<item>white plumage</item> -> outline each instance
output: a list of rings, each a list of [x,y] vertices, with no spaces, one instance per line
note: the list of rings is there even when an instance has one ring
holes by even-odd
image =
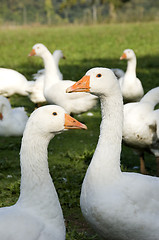
[[[29,92],[29,96],[28,96],[31,101],[36,104],[40,104],[46,102],[46,97],[45,99],[43,91],[44,85],[44,75],[39,75],[39,76],[36,81],[35,80],[33,86],[30,87]]]
[[[0,96],[0,116],[1,114],[0,123],[0,136],[6,136],[4,137],[13,136],[22,136],[28,117],[24,107],[22,107],[12,108],[8,99],[2,96]]]
[[[98,97],[85,93],[72,94],[72,95],[66,93],[66,89],[70,86],[76,82],[69,80],[65,80],[61,81],[57,73],[56,66],[53,60],[52,55],[46,47],[42,44],[37,44],[35,45],[34,45],[32,50],[30,54],[30,56],[34,56],[33,55],[41,57],[43,59],[45,67],[44,91],[44,95],[48,103],[53,104],[53,103],[62,106],[67,112],[68,113],[72,113],[77,114],[88,111],[90,109],[94,106],[96,105]]]
[[[18,94],[24,96],[28,96],[28,90],[29,90],[33,83],[32,81],[28,81],[25,77],[25,76],[20,73],[16,71],[11,69],[1,68],[0,69],[0,95],[2,95],[6,97],[9,97],[14,94]]]
[[[141,81],[136,77],[136,56],[133,50],[131,49],[125,49],[120,59],[123,60],[121,59],[126,59],[127,61],[127,68],[125,73],[123,77],[119,78],[119,82],[121,89],[123,97],[125,103],[130,102],[134,102],[139,101],[144,94],[144,92]]]
[[[44,96],[43,90],[44,86],[45,70],[46,69],[41,69],[35,74],[33,74],[33,77],[35,81],[33,85],[32,87],[31,85],[29,92],[29,96],[30,100],[36,104],[40,104],[41,103],[46,102],[46,100]],[[63,75],[60,71],[59,66],[59,61],[61,58],[65,58],[62,51],[60,50],[55,50],[52,55],[54,63],[56,67],[56,73],[54,74],[58,74],[59,78],[60,79],[62,80],[63,79]]]
[[[57,68],[57,72],[59,76],[59,77],[62,81],[63,77],[63,75],[60,70],[59,67],[59,63],[60,59],[63,59],[61,58],[65,59],[65,55],[64,57],[62,50],[55,50],[52,55],[53,59],[55,62]],[[40,69],[42,70],[38,70],[37,73],[33,74],[34,81],[35,80],[37,80],[39,76],[43,75],[43,77],[45,73],[45,69]]]
[[[123,140],[125,144],[135,149],[136,149],[140,156],[140,168],[141,172],[145,174],[146,170],[144,162],[144,152],[147,151],[152,153],[155,155],[157,163],[157,174],[159,177],[159,110],[154,110],[156,104],[159,103],[159,87],[158,87],[151,90],[147,93],[144,96],[139,102],[135,103],[128,103],[124,105],[124,115],[123,136]]]
[[[125,73],[122,69],[116,68],[112,68],[114,69],[111,69],[114,73],[117,78],[120,79],[122,77],[124,77]]]
[[[123,112],[123,104],[121,92],[118,81],[113,73],[110,69],[102,68],[93,68],[86,73],[82,80],[78,82],[68,89],[67,92],[80,91],[88,91],[99,96],[101,103],[102,120],[100,128],[100,135],[96,149],[85,176],[82,186],[80,202],[83,215],[94,229],[103,239],[120,240],[142,240],[158,240],[159,232],[159,217],[158,213],[159,207],[159,191],[155,190],[159,188],[159,178],[135,173],[131,173],[121,172],[120,165],[120,158],[122,138]]]
[[[47,157],[47,150],[50,140],[57,134],[68,128],[86,129],[86,126],[67,115],[62,107],[56,106],[44,106],[34,111],[31,115],[27,123],[23,136],[20,154],[21,170],[21,179],[20,196],[16,204],[10,207],[0,208],[0,239],[3,240],[57,240],[65,240],[65,225],[62,211],[52,179],[49,173]]]

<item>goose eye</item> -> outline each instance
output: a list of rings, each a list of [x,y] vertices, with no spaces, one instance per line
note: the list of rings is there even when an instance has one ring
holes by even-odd
[[[57,114],[57,112],[53,112],[52,115],[56,116]]]
[[[100,78],[102,75],[103,74],[97,74],[96,77]]]

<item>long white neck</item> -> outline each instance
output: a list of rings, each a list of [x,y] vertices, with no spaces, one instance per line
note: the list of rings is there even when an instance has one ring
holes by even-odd
[[[93,157],[90,165],[88,169],[88,177],[92,178],[99,186],[104,181],[110,180],[114,178],[114,176],[118,176],[121,172],[120,167],[120,155],[121,151],[122,131],[123,109],[122,97],[119,88],[115,95],[107,97],[104,96],[100,97],[101,102],[102,120],[100,128],[100,134],[97,146]]]
[[[61,58],[58,54],[53,54],[53,57],[56,65],[58,68],[59,62]]]
[[[47,156],[47,148],[51,137],[43,136],[36,134],[36,130],[30,134],[29,127],[27,126],[24,132],[21,149],[20,155],[21,167],[21,182],[20,195],[18,203],[25,207],[31,208],[38,212],[41,216],[45,214],[45,218],[52,218],[58,215],[62,222],[63,217],[62,212],[56,191],[49,172]]]
[[[155,87],[157,88],[152,89],[144,95],[142,99],[141,98],[140,102],[147,102],[151,104],[153,109],[157,103],[158,105],[159,101],[159,87]]]
[[[43,53],[42,57],[44,62],[45,70],[45,75],[44,82],[45,80],[44,87],[45,88],[49,88],[54,84],[60,81],[57,70],[57,67],[51,53],[47,50]]]
[[[125,73],[125,77],[128,76],[133,76],[131,77],[136,78],[136,65],[137,63],[135,55],[134,57],[128,60],[127,65],[127,69]]]

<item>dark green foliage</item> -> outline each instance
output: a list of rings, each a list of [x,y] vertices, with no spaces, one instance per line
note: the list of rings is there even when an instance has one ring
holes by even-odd
[[[133,22],[152,20],[158,20],[159,2],[155,0],[35,0],[37,1],[29,0],[24,0],[20,1],[16,0],[1,0],[0,5],[0,25],[7,24],[17,25],[38,24],[47,24],[52,25],[72,23],[85,23],[87,24],[101,22],[122,22],[135,21]]]

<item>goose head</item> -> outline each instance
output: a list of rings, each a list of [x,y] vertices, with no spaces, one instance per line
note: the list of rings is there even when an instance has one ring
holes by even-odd
[[[123,52],[123,53],[120,58],[120,60],[127,59],[125,60],[130,60],[134,58],[135,56],[135,54],[133,50],[131,49],[125,49]]]
[[[78,121],[70,116],[71,115],[66,114],[65,110],[61,107],[56,105],[46,105],[48,106],[44,106],[37,109],[32,113],[27,123],[26,128],[26,129],[30,127],[32,129],[32,133],[36,133],[37,136],[38,132],[40,135],[46,136],[50,136],[50,138],[55,135],[62,132],[63,130],[68,129],[87,129],[86,125],[83,124]]]
[[[58,60],[62,59],[61,58],[65,59],[65,55],[64,57],[62,50],[55,50],[53,53],[53,57]]]
[[[96,67],[98,68],[93,68],[88,71],[87,72],[84,77],[66,90],[67,93],[76,92],[89,92],[94,94],[98,96],[102,95],[106,95],[108,96],[117,89],[119,89],[119,85],[117,82],[117,80],[114,74],[110,69],[106,68]]]
[[[38,43],[34,45],[31,51],[28,56],[37,56],[41,57],[46,51],[47,49],[43,44],[39,43]]]

